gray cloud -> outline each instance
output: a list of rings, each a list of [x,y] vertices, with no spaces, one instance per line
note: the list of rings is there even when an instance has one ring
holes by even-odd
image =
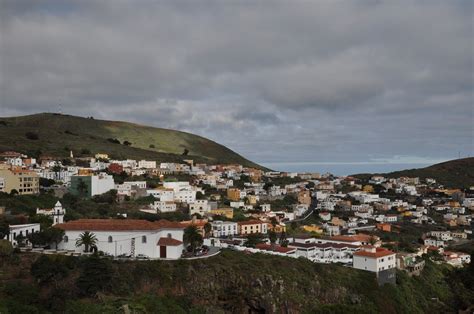
[[[473,134],[473,3],[469,1],[365,1],[343,2],[324,1],[312,2],[236,2],[206,1],[198,3],[185,2],[125,1],[3,1],[0,15],[0,115],[5,116],[57,110],[59,102],[67,113],[111,119],[119,119],[194,132],[221,142],[257,161],[360,161],[397,156],[411,156],[429,159],[454,158],[460,150],[464,156],[474,153]]]

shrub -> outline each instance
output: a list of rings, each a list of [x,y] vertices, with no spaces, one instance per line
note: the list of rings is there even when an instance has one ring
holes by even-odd
[[[121,142],[117,139],[112,138],[108,138],[107,141],[111,143],[117,144],[121,144]]]
[[[25,135],[26,138],[30,140],[37,140],[39,139],[39,135],[37,133],[33,132],[26,132]]]

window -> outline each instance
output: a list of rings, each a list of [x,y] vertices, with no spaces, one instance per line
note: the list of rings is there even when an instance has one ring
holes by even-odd
[[[142,236],[142,243],[147,243],[147,237],[146,236]]]
[[[172,234],[170,233],[168,233],[167,236],[168,238],[172,238]]]
[[[66,244],[68,241],[68,236],[64,236],[64,239],[63,239]]]
[[[113,242],[113,240],[112,236],[110,236],[109,235],[108,240],[109,243]]]

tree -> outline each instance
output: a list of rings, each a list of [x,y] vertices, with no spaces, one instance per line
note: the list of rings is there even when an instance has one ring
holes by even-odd
[[[1,218],[0,221],[0,239],[4,239],[9,233],[9,225],[5,218]]]
[[[190,247],[192,252],[194,253],[197,247],[201,245],[202,245],[203,240],[202,236],[198,231],[197,227],[193,225],[192,225],[185,228],[183,237],[184,243]]]
[[[39,139],[39,135],[37,133],[33,132],[26,132],[25,135],[26,138],[30,140],[37,140]]]
[[[132,145],[132,143],[126,140],[123,142],[123,145],[130,146]]]
[[[189,150],[186,148],[185,148],[182,154],[183,156],[187,156],[189,154]]]
[[[204,232],[205,230],[206,237],[209,236],[212,229],[212,225],[208,222],[204,225]]]
[[[90,231],[86,231],[82,233],[76,241],[76,247],[84,246],[85,247],[84,252],[88,252],[90,251],[89,248],[96,245],[97,241],[98,241],[94,233],[88,232]]]
[[[86,183],[81,179],[79,179],[77,185],[77,189],[81,197],[85,197],[88,193],[88,187]]]
[[[249,247],[254,247],[258,244],[263,242],[263,236],[259,233],[252,233],[254,234],[249,234],[245,243],[244,242],[244,246]]]
[[[289,241],[287,239],[286,233],[284,232],[282,232],[280,236],[279,242],[282,247],[287,247],[289,243]]]
[[[81,273],[76,282],[77,287],[80,289],[81,294],[89,296],[93,296],[98,292],[110,288],[110,282],[112,278],[112,271],[111,262],[107,259],[103,259],[95,254],[84,260]]]
[[[8,240],[0,240],[0,257],[6,257],[10,256],[13,252],[13,248],[11,244]]]
[[[56,250],[59,242],[60,243],[63,240],[64,236],[64,230],[58,228],[52,227],[45,230],[45,238],[48,243],[54,243],[55,245]]]
[[[272,246],[273,247],[274,247],[277,239],[277,235],[274,231],[270,231],[269,234],[269,239]]]

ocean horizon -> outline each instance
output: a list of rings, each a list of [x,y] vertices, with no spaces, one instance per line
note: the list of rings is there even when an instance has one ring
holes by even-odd
[[[434,163],[387,163],[373,162],[375,163],[367,162],[341,162],[337,163],[321,162],[260,162],[259,164],[276,171],[291,172],[318,172],[322,174],[330,172],[329,173],[339,176],[344,176],[362,173],[384,173],[403,170],[426,167],[431,165]]]

